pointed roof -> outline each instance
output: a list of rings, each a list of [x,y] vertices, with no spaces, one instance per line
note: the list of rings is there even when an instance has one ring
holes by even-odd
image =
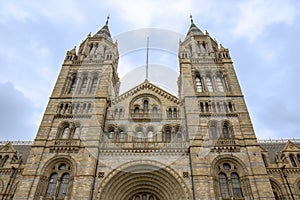
[[[191,14],[190,16],[191,20],[191,24],[187,34],[186,37],[186,38],[190,37],[194,35],[204,35],[204,33],[194,24],[193,19]]]
[[[13,146],[11,142],[8,142],[8,143],[1,147],[0,148],[0,152],[7,153],[12,153],[16,152],[16,151]]]
[[[171,101],[177,104],[179,104],[179,99],[175,96],[159,87],[151,83],[147,80],[144,81],[144,82],[138,85],[124,93],[112,100],[112,104],[116,104],[124,100],[137,94],[138,93],[151,90],[159,96],[170,100]]]
[[[109,16],[108,15],[105,25],[92,37],[101,37],[110,38],[111,40],[111,36],[108,26]]]

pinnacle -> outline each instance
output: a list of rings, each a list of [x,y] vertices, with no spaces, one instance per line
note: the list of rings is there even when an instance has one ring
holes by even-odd
[[[108,23],[110,16],[109,18],[109,14],[108,16],[104,26],[93,36],[96,37],[100,37],[111,38],[111,35],[108,27]]]

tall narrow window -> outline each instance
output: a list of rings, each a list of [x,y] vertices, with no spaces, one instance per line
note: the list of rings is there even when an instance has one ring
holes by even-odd
[[[174,108],[173,112],[173,116],[175,120],[177,117],[177,112],[176,108]]]
[[[217,88],[219,92],[224,92],[224,88],[221,77],[219,76],[217,76],[216,79]]]
[[[232,173],[231,176],[232,188],[233,196],[234,198],[238,198],[243,197],[241,186],[240,179],[237,173]]]
[[[124,141],[125,139],[125,134],[124,130],[121,129],[119,135],[119,139],[120,141]]]
[[[62,176],[62,177],[60,186],[58,192],[58,198],[64,198],[66,196],[68,188],[69,182],[69,174],[67,173]]]
[[[171,132],[168,128],[165,133],[165,138],[166,142],[170,142],[171,140]]]
[[[204,112],[204,106],[202,102],[200,104],[200,111],[203,112]]]
[[[108,138],[109,140],[113,140],[114,138],[114,131],[115,130],[111,129],[108,134]]]
[[[62,137],[61,135],[62,139],[68,139],[70,130],[69,125],[68,125],[63,128]]]
[[[214,140],[218,139],[217,126],[214,124],[213,123],[210,127],[210,133],[213,140]]]
[[[227,124],[224,124],[222,129],[223,137],[226,139],[230,138],[229,132],[229,128]]]
[[[91,90],[90,88],[90,93],[93,94],[95,93],[97,88],[98,78],[96,77],[94,77],[92,81]]]
[[[202,92],[203,90],[200,76],[197,75],[195,79],[196,89],[197,92]]]
[[[172,109],[170,107],[168,110],[168,118],[171,119],[172,117]]]
[[[143,135],[143,134],[142,130],[138,130],[137,135],[137,141],[142,141]]]
[[[296,161],[294,155],[290,154],[289,156],[291,163],[293,167],[297,167]]]
[[[77,78],[75,76],[72,80],[71,86],[69,92],[71,94],[73,94],[75,91],[77,82]]]
[[[45,196],[49,198],[54,197],[55,190],[57,182],[58,175],[56,174],[58,173],[54,173],[50,176],[46,192],[46,195]]]
[[[151,130],[149,130],[147,134],[147,137],[148,141],[153,141],[153,131]]]
[[[224,198],[228,198],[230,197],[229,192],[229,190],[227,178],[225,174],[224,173],[220,173],[218,176],[219,187],[220,189],[220,193],[223,199]]]
[[[148,100],[144,100],[144,112],[148,112],[149,102]]]
[[[87,77],[84,77],[82,81],[79,93],[81,94],[85,93],[87,87],[87,83],[88,81]]]
[[[205,111],[208,112],[209,112],[209,105],[206,101],[205,106]]]
[[[177,132],[177,141],[181,141],[182,139],[182,133],[180,127]]]
[[[208,75],[206,78],[206,82],[207,88],[209,92],[213,92],[214,91],[213,88],[212,81],[210,77]]]

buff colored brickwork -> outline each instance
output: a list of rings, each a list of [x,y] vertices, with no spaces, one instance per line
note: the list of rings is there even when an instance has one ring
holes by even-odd
[[[228,49],[217,43],[207,32],[202,32],[192,20],[185,38],[179,44],[178,53],[179,67],[178,88],[178,95],[174,95],[152,83],[148,79],[123,94],[119,92],[120,83],[118,73],[118,43],[112,39],[107,22],[95,35],[88,34],[78,48],[73,48],[67,53],[35,139],[33,143],[20,143],[12,142],[0,144],[0,199],[32,200],[80,200],[84,199],[99,200],[184,200],[220,199],[225,200],[234,199],[247,200],[300,199],[300,154],[299,141],[294,140],[282,141],[257,141],[246,105]]]

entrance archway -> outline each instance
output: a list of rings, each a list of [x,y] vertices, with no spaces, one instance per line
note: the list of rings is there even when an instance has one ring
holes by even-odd
[[[99,189],[98,198],[96,199],[107,200],[186,200],[190,199],[189,191],[184,182],[182,178],[173,170],[168,167],[156,162],[150,161],[137,161],[132,163],[128,163],[110,173],[103,181]]]

